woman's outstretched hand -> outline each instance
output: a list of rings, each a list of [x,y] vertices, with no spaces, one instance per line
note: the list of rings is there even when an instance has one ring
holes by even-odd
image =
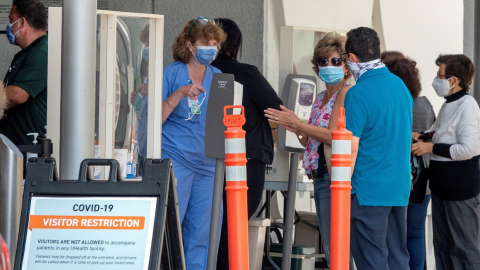
[[[270,122],[275,123],[281,126],[290,131],[295,133],[297,132],[297,128],[301,120],[298,117],[293,111],[289,109],[282,105],[280,105],[281,110],[278,110],[270,108],[266,110],[264,110],[265,116],[266,117],[267,117]]]

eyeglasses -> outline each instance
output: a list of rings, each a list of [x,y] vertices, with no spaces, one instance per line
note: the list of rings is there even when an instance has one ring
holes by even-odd
[[[437,78],[440,79],[451,79],[449,78],[454,77],[453,75],[449,75],[445,74],[437,73]]]
[[[332,59],[326,58],[317,58],[317,65],[321,67],[323,67],[327,66],[330,61],[334,67],[335,66],[337,67],[342,65],[343,61],[343,59],[341,58],[330,58]]]
[[[347,56],[348,58],[349,53],[347,52],[340,54],[341,58],[344,60],[346,60]]]
[[[188,37],[191,30],[196,21],[199,21],[202,25],[206,25],[208,22],[209,21],[213,23],[214,24],[215,24],[215,20],[211,18],[205,17],[196,17],[192,23],[191,24],[187,33],[186,37]]]

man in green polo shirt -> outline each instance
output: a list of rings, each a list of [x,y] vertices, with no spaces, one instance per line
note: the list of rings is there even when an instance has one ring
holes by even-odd
[[[19,145],[32,144],[33,137],[26,135],[30,133],[38,133],[38,137],[45,137],[46,129],[47,101],[47,76],[48,42],[46,33],[47,21],[47,17],[46,10],[43,4],[35,0],[14,0],[9,16],[10,22],[6,29],[7,38],[11,44],[19,46],[22,50],[15,55],[13,60],[4,79],[8,103],[4,118],[0,119],[0,132],[8,137],[14,144]]]

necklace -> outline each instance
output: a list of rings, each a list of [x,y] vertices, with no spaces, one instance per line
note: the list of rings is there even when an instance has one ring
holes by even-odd
[[[332,96],[329,97],[327,96],[328,92],[327,90],[322,101],[321,107],[322,109],[331,98],[336,93],[342,89],[345,85],[344,81],[335,91],[334,90]],[[326,97],[328,98],[325,98]]]
[[[332,96],[344,87],[345,83],[342,83],[337,89],[333,91],[333,95]],[[331,97],[330,95],[329,100]],[[328,91],[327,92],[328,94]]]

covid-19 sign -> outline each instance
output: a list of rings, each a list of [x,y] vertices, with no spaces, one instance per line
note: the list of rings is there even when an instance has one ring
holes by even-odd
[[[153,232],[157,198],[139,197],[61,197],[33,196],[31,200],[22,269],[29,270],[62,270],[66,269],[73,270],[96,269],[114,270],[144,270],[148,269],[151,247],[151,241]]]

